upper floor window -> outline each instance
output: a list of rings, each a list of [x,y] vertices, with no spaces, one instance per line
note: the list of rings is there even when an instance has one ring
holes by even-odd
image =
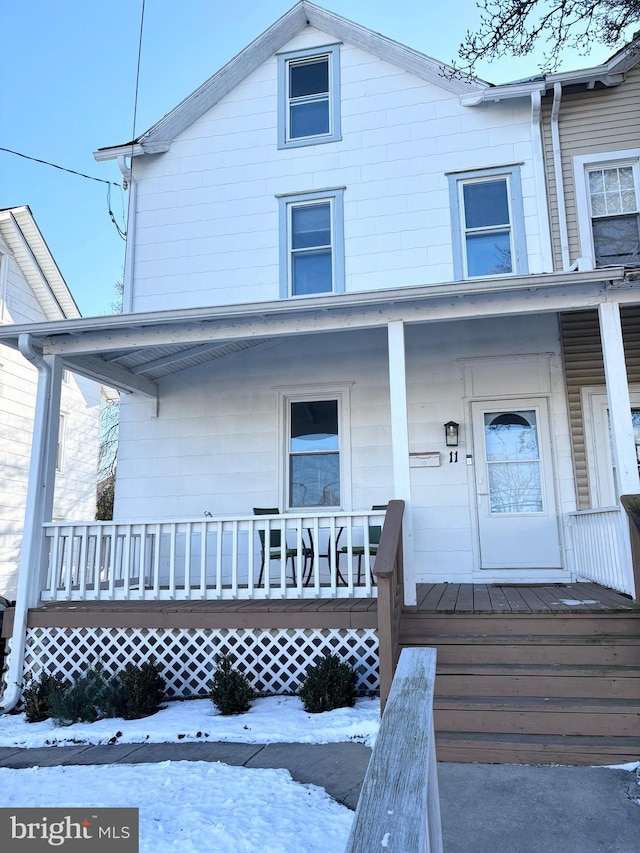
[[[579,249],[580,257],[588,262],[595,268],[617,265],[640,265],[640,148],[575,156],[574,159],[574,178],[577,220],[580,244]]]
[[[638,162],[634,164],[616,165],[608,165],[587,170],[593,244],[596,267],[604,267],[609,265],[636,264],[640,261],[640,220],[638,200]]]
[[[278,148],[336,141],[341,138],[340,119],[339,45],[324,48],[279,55],[279,101]]]
[[[344,291],[344,254],[342,189],[313,193],[307,193],[280,197],[280,237],[281,297],[300,296]]]
[[[455,280],[483,277],[492,277],[514,274],[524,274],[528,272],[519,167],[508,167],[503,169],[493,169],[449,175]]]

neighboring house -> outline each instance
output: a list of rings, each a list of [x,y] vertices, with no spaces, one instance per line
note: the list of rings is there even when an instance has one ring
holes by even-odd
[[[438,642],[432,634],[474,637],[462,659],[472,663],[478,635],[501,634],[495,648],[510,650],[526,634],[525,654],[539,628],[536,608],[566,615],[553,634],[575,633],[614,633],[607,621],[585,624],[592,595],[565,585],[589,578],[635,596],[620,494],[640,492],[620,324],[620,306],[631,316],[639,301],[627,254],[608,269],[560,264],[548,211],[553,195],[545,154],[547,101],[554,84],[543,79],[501,86],[446,77],[439,62],[303,1],[136,141],[96,152],[99,162],[116,158],[129,186],[130,204],[123,315],[0,329],[0,342],[15,347],[21,333],[53,361],[123,391],[114,524],[55,525],[43,504],[25,553],[24,590],[16,611],[10,675],[21,670],[25,643],[29,672],[55,665],[47,643],[55,635],[59,655],[75,671],[95,655],[116,662],[159,653],[176,695],[203,691],[214,652],[231,648],[266,691],[292,690],[311,656],[334,648],[360,665],[360,687],[377,687],[377,643],[386,691],[400,624],[401,642]],[[606,367],[601,376],[613,418],[611,465],[617,477],[610,508],[593,513],[580,495],[582,473],[577,452],[582,416],[567,393],[565,317],[596,311]],[[458,607],[474,620],[481,598],[487,607],[510,612],[499,628],[436,618]],[[623,68],[610,79],[601,68],[576,74],[575,86],[623,85]],[[557,734],[591,735],[573,707]],[[369,573],[386,504],[391,501],[375,572]],[[541,597],[512,587],[563,584]],[[54,446],[44,438],[38,465],[50,465]],[[420,629],[416,622],[425,603],[437,614]],[[253,508],[278,508],[275,519],[253,518]],[[462,715],[451,730],[480,731]],[[535,690],[547,690],[546,675],[537,667]],[[403,585],[397,596],[395,568],[403,564]],[[41,407],[41,428],[56,408]],[[443,704],[441,720],[459,719]],[[6,706],[18,698],[8,686]],[[606,428],[597,439],[609,447]]]
[[[18,351],[4,348],[0,356],[0,594],[12,600],[16,596],[19,556],[24,523],[37,382],[37,369]],[[80,314],[28,206],[0,210],[0,321],[1,325],[49,322],[80,318]],[[94,517],[95,507],[99,397],[99,386],[65,370],[61,376],[59,426],[55,465],[55,495],[53,503],[53,519],[79,520]]]

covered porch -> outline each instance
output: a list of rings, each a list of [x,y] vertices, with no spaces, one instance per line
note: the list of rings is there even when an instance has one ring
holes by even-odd
[[[632,303],[636,295],[617,271],[557,274],[492,283],[460,282],[453,300],[450,286],[291,300],[285,303],[163,312],[0,330],[0,341],[19,348],[39,369],[39,391],[31,479],[9,679],[18,682],[29,619],[43,607],[68,607],[67,614],[85,612],[104,624],[105,612],[153,615],[174,625],[167,613],[200,613],[199,618],[249,619],[255,605],[273,621],[340,613],[343,619],[374,618],[382,670],[393,673],[401,614],[416,606],[422,583],[481,581],[488,589],[507,576],[514,582],[569,583],[586,578],[634,594],[627,523],[619,505],[588,510],[576,502],[558,320],[561,313],[596,304],[613,429],[612,451],[620,490],[638,494],[634,437],[628,421],[629,397],[619,306]],[[62,367],[115,386],[127,397],[126,448],[114,522],[70,523],[51,520],[51,486],[54,476]],[[483,561],[490,536],[495,555],[506,541],[497,526],[485,534],[479,508],[498,525],[510,521],[510,512],[489,510],[483,472],[490,461],[484,444],[487,426],[507,412],[543,445],[544,462],[524,460],[538,471],[536,500],[521,503],[509,534],[510,554],[501,561]],[[340,492],[329,490],[326,504],[302,507],[292,500],[287,461],[293,452],[292,408],[302,401],[331,402],[338,421]],[[388,514],[372,506],[402,502],[405,513],[395,523],[393,552],[384,557],[384,536],[378,545],[373,531],[387,525]],[[525,515],[534,520],[526,541],[555,541],[547,561],[532,558],[518,531]],[[445,446],[442,425],[454,418],[460,428],[459,445]],[[252,516],[251,506],[285,508],[270,516]],[[396,577],[383,591],[382,574]]]

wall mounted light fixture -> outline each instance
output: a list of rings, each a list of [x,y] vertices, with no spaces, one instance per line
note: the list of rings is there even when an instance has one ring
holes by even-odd
[[[450,421],[444,424],[446,446],[451,447],[458,447],[459,429],[459,424],[452,421]]]

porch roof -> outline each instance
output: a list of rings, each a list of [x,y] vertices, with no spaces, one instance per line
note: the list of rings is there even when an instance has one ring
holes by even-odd
[[[18,325],[0,326],[0,343],[19,350],[20,338],[26,336],[36,352],[59,356],[68,369],[122,391],[157,396],[157,381],[165,376],[281,337],[324,332],[382,327],[398,319],[408,323],[447,321],[484,317],[587,309],[613,298],[621,302],[638,301],[632,285],[636,274],[621,267],[578,272],[567,272],[437,284],[325,296],[304,297],[256,303],[156,311]]]

